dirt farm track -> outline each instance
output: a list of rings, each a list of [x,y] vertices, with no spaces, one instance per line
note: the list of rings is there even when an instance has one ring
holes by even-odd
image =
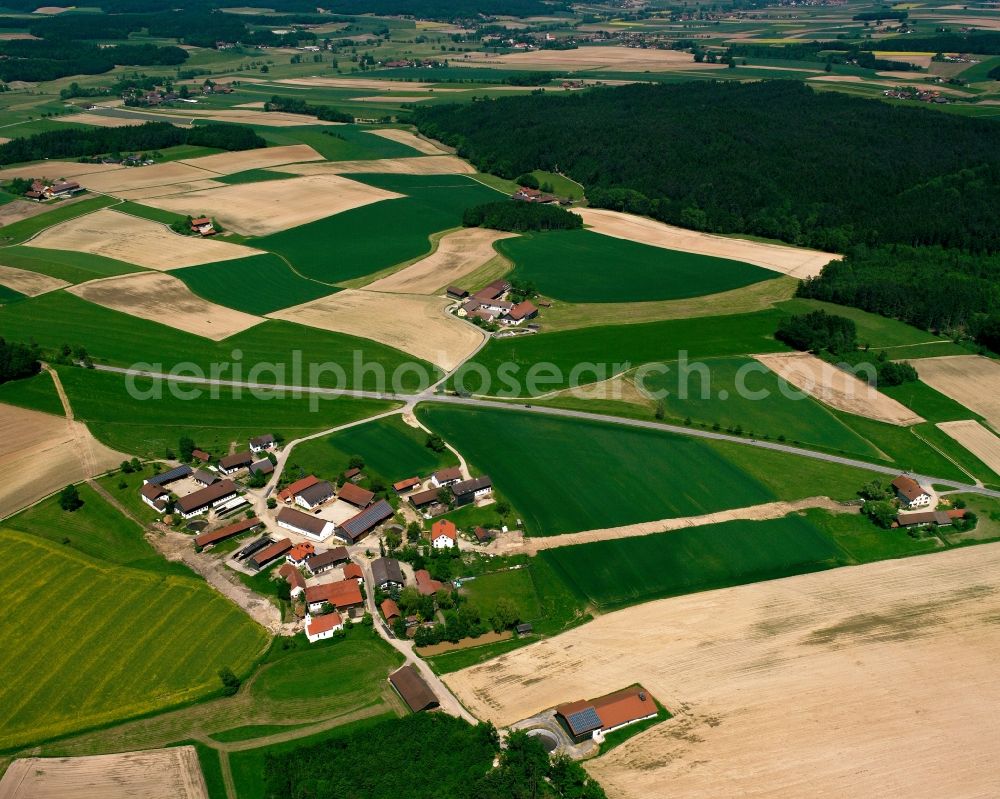
[[[752,797],[799,799],[806,797],[896,797],[914,799],[998,796],[1000,780],[994,765],[1000,753],[1000,686],[995,667],[1000,652],[1000,545],[985,546],[829,571],[654,602],[602,616],[582,627],[444,678],[472,713],[504,726],[560,702],[594,696],[641,681],[675,716],[586,765],[613,799]]]

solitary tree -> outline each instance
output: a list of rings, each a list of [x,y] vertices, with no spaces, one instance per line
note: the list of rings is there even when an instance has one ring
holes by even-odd
[[[72,485],[68,485],[60,492],[59,501],[60,506],[64,511],[73,512],[83,506],[84,502],[80,497],[76,486]]]

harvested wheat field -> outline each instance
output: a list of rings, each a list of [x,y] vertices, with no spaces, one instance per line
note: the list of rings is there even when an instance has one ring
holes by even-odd
[[[477,328],[445,312],[448,302],[437,297],[394,294],[356,290],[346,290],[308,303],[279,311],[268,316],[322,329],[348,334],[377,341],[448,370],[453,369],[473,352],[484,341],[484,334]]]
[[[936,390],[981,415],[994,430],[1000,431],[1000,363],[978,355],[959,355],[915,360],[910,362],[917,370],[920,379]]]
[[[410,147],[422,153],[430,155],[438,155],[442,153],[443,149],[430,141],[420,137],[411,131],[394,128],[385,128],[366,131],[367,133],[397,142]]]
[[[115,191],[115,196],[121,199],[137,201],[155,197],[167,196],[223,186],[228,185],[212,179],[185,181],[163,185],[151,186],[135,189]]]
[[[29,200],[19,199],[0,205],[0,227],[4,226],[51,211],[55,207],[62,207],[88,199],[93,199],[85,194],[75,197],[58,200],[53,203],[46,202],[38,203]]]
[[[681,51],[631,48],[620,46],[599,46],[595,47],[582,47],[572,50],[540,50],[516,53],[501,56],[485,53],[467,53],[460,59],[452,59],[451,66],[462,66],[541,70],[601,70],[632,72],[661,72],[679,70],[703,70],[724,69],[726,65],[720,64],[695,63],[692,55]]]
[[[247,170],[272,167],[290,163],[323,160],[323,156],[307,144],[290,145],[262,148],[240,151],[226,152],[179,161],[184,164],[224,175],[233,174]]]
[[[158,116],[162,116],[175,124],[192,123],[199,121],[210,121],[257,125],[269,127],[296,127],[306,125],[333,126],[341,125],[346,123],[320,120],[311,115],[304,115],[281,112],[266,112],[247,109],[241,110],[205,110],[185,109],[183,113],[172,113],[158,112]]]
[[[145,124],[146,120],[139,118],[133,118],[121,116],[115,116],[84,112],[71,115],[52,117],[54,121],[77,123],[100,127],[110,127],[115,128],[119,127],[134,126]]]
[[[116,164],[91,164],[66,161],[53,160],[33,164],[8,168],[0,170],[0,180],[9,180],[15,178],[34,178],[54,180],[65,178],[77,178],[82,175],[90,175],[103,172],[122,171],[123,167]]]
[[[516,234],[480,228],[464,228],[444,235],[438,242],[437,249],[430,255],[395,273],[369,284],[366,289],[374,291],[410,294],[437,294],[484,264],[496,255],[493,245],[497,241],[515,236]]]
[[[434,99],[434,95],[407,95],[405,96],[397,94],[398,95],[381,95],[354,97],[349,99],[354,102],[379,103],[390,103],[394,104],[405,103],[421,102]]]
[[[834,408],[867,418],[901,426],[913,425],[925,420],[897,401],[887,396],[857,377],[824,361],[809,353],[792,352],[757,355],[752,356],[795,388]]]
[[[160,323],[170,327],[217,341],[221,340],[261,323],[261,318],[204,300],[191,292],[187,285],[173,276],[160,272],[143,272],[93,281],[71,287],[67,291],[95,304],[146,320]]]
[[[584,223],[597,233],[662,248],[730,259],[744,262],[801,279],[817,275],[827,263],[842,256],[836,254],[788,246],[730,238],[683,229],[638,216],[602,209],[577,208],[572,210],[583,218]]]
[[[138,167],[120,168],[107,172],[86,174],[74,177],[80,184],[91,190],[106,193],[115,194],[122,191],[215,178],[216,174],[177,161]]]
[[[38,296],[42,294],[68,286],[69,282],[46,275],[14,267],[0,265],[0,284],[30,297]]]
[[[438,154],[434,156],[418,156],[406,158],[361,160],[327,161],[315,163],[291,164],[277,167],[272,171],[302,175],[343,174],[360,174],[364,173],[383,174],[431,175],[446,174],[475,174],[475,168],[456,156]]]
[[[126,457],[98,442],[83,423],[36,411],[0,404],[0,434],[4,443],[4,457],[0,462],[0,517],[5,517],[59,490],[69,483],[77,482],[116,467]]]
[[[1000,438],[976,421],[968,420],[939,423],[935,425],[968,450],[996,473],[1000,475]]]
[[[14,761],[0,782],[0,799],[130,799],[137,796],[143,799],[208,799],[208,792],[194,746],[183,746],[172,748],[73,758],[27,758]]]
[[[390,91],[395,90],[412,91],[416,89],[424,89],[434,85],[430,83],[369,79],[335,78],[314,76],[316,77],[279,79],[273,83],[297,86],[381,90]],[[265,82],[263,81],[251,80],[250,82]]]
[[[400,194],[370,186],[335,175],[314,175],[257,183],[241,184],[148,200],[146,204],[180,214],[203,213],[217,219],[224,227],[246,235],[265,235],[282,231],[348,210],[383,200],[398,198]]]
[[[258,250],[226,242],[176,234],[163,224],[107,209],[103,209],[48,228],[28,242],[32,247],[90,253],[157,270],[167,270],[213,262],[237,259],[259,254]],[[202,212],[207,209],[196,207],[195,212]]]
[[[774,799],[847,796],[918,799],[996,795],[996,760],[1000,753],[1000,682],[994,677],[1000,646],[1000,545],[982,546],[840,569],[653,602],[610,614],[568,632],[443,678],[474,715],[504,726],[564,701],[595,696],[639,682],[675,715],[585,765],[613,799],[748,797]]]
[[[35,9],[32,13],[43,15],[56,15],[70,10],[72,7],[44,6]]]

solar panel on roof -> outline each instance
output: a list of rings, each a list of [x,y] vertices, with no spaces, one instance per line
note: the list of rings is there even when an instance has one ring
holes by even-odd
[[[567,721],[575,734],[579,734],[591,731],[600,728],[602,724],[597,714],[596,710],[592,707],[588,707],[576,712],[572,713],[567,716]]]

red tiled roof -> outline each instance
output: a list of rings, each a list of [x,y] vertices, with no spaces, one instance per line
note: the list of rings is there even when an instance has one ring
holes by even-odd
[[[396,492],[400,492],[408,490],[420,484],[421,480],[417,477],[411,477],[393,484],[393,488]]]
[[[251,560],[260,567],[272,561],[276,558],[288,552],[292,545],[290,539],[283,539],[274,543],[251,556]]]
[[[450,539],[454,542],[457,541],[457,529],[454,523],[446,519],[441,519],[433,523],[431,530],[431,542],[443,535]]]
[[[363,601],[359,586],[355,580],[344,580],[306,587],[306,599],[309,604],[326,602],[338,608],[345,608],[361,604]]]
[[[194,541],[197,546],[205,547],[209,544],[216,543],[230,537],[234,536],[251,529],[261,524],[259,518],[253,517],[210,532],[205,532],[195,537]]]
[[[534,304],[527,300],[525,300],[513,307],[508,314],[513,320],[519,320],[530,316],[538,311]]]
[[[414,575],[418,590],[421,595],[426,596],[434,594],[444,586],[442,582],[432,579],[426,569],[422,569],[414,571]]]
[[[910,502],[922,495],[927,493],[916,481],[906,475],[901,475],[892,481],[892,486]]]
[[[349,482],[339,488],[338,498],[356,506],[363,508],[368,506],[374,498],[374,493]]]
[[[292,483],[278,493],[278,499],[285,502],[289,502],[294,498],[296,494],[305,489],[321,481],[314,475],[310,475]]]
[[[278,574],[288,582],[292,589],[302,588],[303,590],[306,586],[305,580],[299,570],[290,563],[286,563],[279,568]]]
[[[300,543],[293,547],[288,554],[288,559],[295,561],[301,561],[306,558],[315,553],[315,548],[313,544],[306,542],[304,543]]]
[[[639,686],[635,686],[595,699],[592,703],[595,708],[604,728],[610,728],[658,713],[658,708],[649,693]]]
[[[437,501],[438,497],[438,489],[429,489],[424,491],[415,493],[409,496],[409,500],[416,508]]]
[[[347,563],[343,569],[343,574],[345,579],[354,579],[363,578],[363,572],[360,566],[354,563]]]
[[[310,621],[306,624],[306,631],[308,635],[317,635],[339,627],[343,622],[342,618],[339,613],[334,612],[323,616],[310,617]]]
[[[167,496],[169,492],[160,486],[150,483],[144,483],[140,490],[140,493],[149,500],[154,501],[163,496]]]
[[[388,622],[394,617],[400,617],[401,613],[396,602],[390,598],[386,598],[381,604],[380,607],[385,618]]]

